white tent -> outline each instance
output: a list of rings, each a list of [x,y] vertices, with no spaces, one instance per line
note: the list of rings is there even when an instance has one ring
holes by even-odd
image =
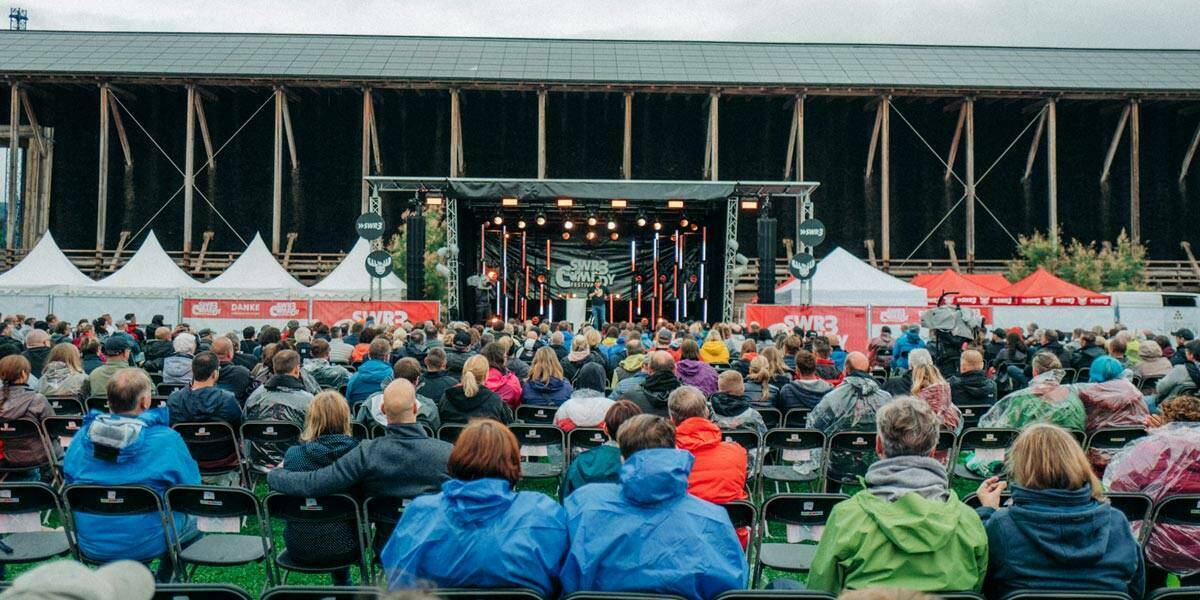
[[[197,298],[248,298],[269,299],[302,298],[307,288],[293,277],[279,264],[266,246],[260,235],[256,235],[244,252],[223,272],[215,278],[188,291],[185,296]]]
[[[365,259],[371,251],[369,241],[359,238],[349,253],[337,267],[319,282],[309,288],[309,294],[315,298],[340,299],[365,299],[369,297],[371,282],[371,277],[366,270]],[[382,300],[405,299],[406,284],[393,273],[382,279]]]
[[[816,271],[812,279],[812,304],[819,306],[927,306],[926,289],[908,283],[872,267],[839,246],[818,262]],[[801,286],[798,280],[792,278],[776,288],[777,303],[801,305]]]
[[[179,299],[182,291],[200,285],[175,264],[151,231],[136,253],[120,269],[91,286],[69,290],[66,295],[55,296],[55,309],[61,317],[72,321],[81,318],[92,318],[105,313],[122,315],[132,313],[147,321],[150,315],[163,315],[169,323],[179,322]]]
[[[70,288],[84,288],[92,286],[95,282],[76,268],[57,246],[51,234],[47,232],[22,261],[0,276],[0,312],[6,315],[16,313],[42,318],[53,309],[51,297],[55,292]]]

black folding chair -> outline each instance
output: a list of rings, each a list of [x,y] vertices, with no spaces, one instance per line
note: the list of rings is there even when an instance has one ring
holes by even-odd
[[[363,558],[364,529],[358,504],[351,496],[340,494],[311,498],[289,496],[278,493],[270,493],[264,500],[265,515],[270,528],[277,519],[288,528],[307,528],[311,531],[319,532],[334,528],[346,527],[352,529],[356,548],[352,556],[326,556],[324,562],[302,562],[296,559],[295,554],[286,547],[272,546],[275,567],[283,572],[280,582],[285,585],[290,572],[310,573],[329,573],[357,565],[362,580],[368,580],[368,570]]]
[[[289,448],[300,443],[301,427],[293,422],[272,420],[244,421],[240,427],[241,438],[246,445],[246,451],[243,457],[246,462],[247,476],[251,477],[255,474],[264,475],[277,466]]]
[[[61,520],[64,514],[63,508],[55,491],[48,485],[36,482],[22,483],[12,483],[0,482],[0,515],[6,517],[4,528],[0,528],[0,541],[12,551],[0,553],[0,566],[32,563],[70,554],[71,547],[65,530],[47,531],[42,530],[43,514],[50,516],[56,512]]]
[[[11,457],[11,448],[16,445],[27,445],[41,450],[42,456],[41,461],[35,464],[15,464],[7,460],[0,464],[0,474],[22,474],[31,475],[34,471],[49,470],[53,475],[53,452],[38,422],[27,418],[8,421],[0,421],[0,447],[8,448],[7,456]]]
[[[384,591],[378,588],[366,587],[332,586],[288,586],[284,585],[269,589],[261,596],[261,600],[373,600],[382,597]]]
[[[961,413],[962,429],[968,429],[977,427],[980,419],[991,407],[988,405],[959,405],[958,407]]]
[[[51,454],[54,459],[54,466],[60,482],[64,476],[60,457],[64,455],[76,434],[82,429],[84,416],[51,416],[43,419],[41,426],[46,439],[52,450],[56,447],[60,448],[62,452],[56,451]]]
[[[513,423],[509,427],[519,443],[521,458],[521,479],[559,479],[565,468],[566,440],[563,431],[551,425],[534,425]]]
[[[252,596],[240,587],[230,584],[175,583],[175,584],[157,584],[152,600],[253,600]]]
[[[192,458],[197,462],[201,474],[205,476],[217,476],[236,472],[240,482],[248,483],[236,433],[232,426],[222,421],[196,422],[177,423],[171,427],[182,437]]]
[[[1147,600],[1200,600],[1200,586],[1183,586],[1176,588],[1160,588],[1151,593],[1147,594]]]
[[[781,427],[783,423],[783,415],[778,409],[772,408],[754,408],[762,418],[765,425],[768,430]]]
[[[73,551],[80,561],[87,564],[100,565],[115,560],[87,555],[79,541],[80,538],[92,537],[101,538],[109,533],[109,527],[97,524],[97,530],[84,533],[77,522],[77,513],[103,517],[125,517],[157,515],[164,538],[165,552],[162,556],[134,557],[122,557],[146,563],[156,559],[169,559],[176,568],[178,564],[172,539],[173,526],[168,525],[168,516],[158,495],[154,490],[146,486],[130,485],[109,486],[105,485],[67,485],[62,492],[70,537]]]
[[[453,444],[466,426],[463,424],[444,424],[439,429],[437,433],[437,439]]]
[[[371,431],[367,426],[359,422],[351,422],[351,428],[352,436],[360,442],[371,438]]]
[[[1087,436],[1085,448],[1089,450],[1094,449],[1104,452],[1114,452],[1120,450],[1130,443],[1147,435],[1146,429],[1142,427],[1113,427],[1097,429]]]
[[[85,399],[85,407],[88,412],[95,410],[106,413],[109,412],[107,401],[107,397],[103,395],[93,395]]]
[[[647,593],[625,592],[594,592],[587,591],[583,592],[577,592],[563,598],[563,600],[682,600],[682,597],[674,595]],[[485,598],[491,598],[490,595]]]
[[[156,386],[156,396],[168,396],[176,390],[188,387],[188,385],[183,383],[158,383]]]
[[[179,572],[190,582],[198,566],[229,567],[261,562],[266,572],[266,585],[274,585],[275,574],[267,557],[270,553],[270,535],[257,497],[247,489],[218,486],[176,486],[168,489],[165,495],[166,510],[170,516],[185,515],[197,518],[197,530],[204,535],[184,549],[181,545],[177,535],[172,536],[175,540],[174,552],[179,559]],[[257,533],[241,534],[243,521],[251,519],[257,523]]]
[[[1003,600],[1130,600],[1130,596],[1124,593],[1108,591],[1071,591],[1049,590],[1022,590],[1008,595]]]
[[[973,592],[961,591],[959,592],[938,592],[931,595],[940,600],[985,600],[985,597],[981,594]]]
[[[1019,435],[1019,431],[1015,429],[985,429],[976,428],[964,430],[961,434],[953,462],[952,478],[973,481],[981,481],[991,476],[998,475],[1004,464],[1008,449]],[[965,462],[966,455],[975,452],[977,458],[984,453],[983,458],[987,460],[987,474],[979,474],[967,468]]]
[[[590,449],[600,446],[609,441],[609,437],[601,428],[576,428],[567,432],[567,460],[568,464],[580,454]]]
[[[363,505],[364,517],[364,523],[372,552],[369,562],[373,565],[378,564],[383,549],[391,536],[411,498],[406,498],[382,496],[374,496],[366,499]]]
[[[48,395],[46,398],[51,408],[53,408],[55,415],[66,416],[83,415],[85,412],[84,404],[77,395]]]
[[[819,542],[820,533],[827,521],[834,506],[848,497],[842,494],[778,494],[765,501],[761,511],[761,531],[755,551],[755,561],[750,588],[758,588],[763,568],[767,567],[781,571],[796,573],[807,572],[810,568],[817,549],[817,544],[804,542]],[[769,542],[771,523],[784,525],[788,532],[786,542]],[[809,533],[805,534],[806,527]]]
[[[1084,367],[1079,369],[1076,375],[1074,382],[1087,382],[1090,378],[1090,367]]]
[[[733,430],[722,430],[721,433],[723,441],[728,442],[735,443],[743,447],[747,452],[748,458],[747,481],[756,476],[758,471],[758,466],[760,462],[759,452],[762,445],[762,439],[757,431],[745,429],[735,429]]]
[[[836,596],[823,592],[800,590],[733,590],[717,596],[715,600],[785,600],[789,599],[806,600],[832,600]],[[979,596],[978,600],[983,600],[983,596]]]
[[[970,493],[962,499],[962,502],[969,507],[973,509],[979,509],[982,505],[976,493]],[[1001,493],[1000,503],[1001,507],[1008,506],[1011,501],[1011,492],[1007,490]]]
[[[807,428],[807,418],[812,409],[806,408],[794,408],[788,410],[784,418],[783,426],[787,428],[793,428],[800,429]]]
[[[552,425],[554,422],[554,416],[558,407],[545,406],[521,405],[517,407],[515,415],[516,421],[527,424],[539,424]]]
[[[1150,496],[1140,493],[1122,493],[1114,492],[1105,494],[1112,507],[1117,509],[1125,515],[1139,544],[1144,544],[1149,534],[1150,528],[1146,525],[1151,517],[1154,504],[1153,500]]]
[[[775,492],[779,492],[781,483],[785,492],[793,492],[791,484],[811,484],[811,491],[823,490],[821,483],[823,455],[826,438],[823,432],[813,429],[782,428],[768,431],[763,440],[763,454],[756,483],[756,495],[760,500],[766,498],[765,485],[768,480],[774,484]]]
[[[1139,390],[1145,395],[1155,394],[1157,391],[1157,385],[1163,377],[1161,375],[1156,377],[1149,377],[1143,378],[1137,386]]]
[[[1151,519],[1151,530],[1149,534],[1151,538],[1155,535],[1154,529],[1166,526],[1184,529],[1181,533],[1195,535],[1195,532],[1200,531],[1200,494],[1179,494],[1160,499],[1154,508]],[[1147,550],[1148,563],[1150,557]],[[1180,576],[1184,573],[1175,573]]]
[[[434,591],[435,595],[440,599],[469,600],[542,600],[540,594],[531,590],[519,588],[486,589],[464,588],[443,588]]]
[[[754,543],[755,531],[758,521],[758,510],[754,503],[748,500],[734,500],[722,505],[726,511],[735,530],[746,529],[749,533],[749,537],[746,549],[748,559],[749,557],[749,551],[754,548]]]
[[[843,485],[860,485],[860,478],[864,476],[869,466],[878,460],[875,450],[875,441],[876,433],[872,431],[849,431],[836,433],[828,438],[824,468],[825,492],[839,491]]]
[[[949,469],[950,464],[954,457],[954,452],[957,442],[957,436],[953,431],[945,430],[940,430],[937,442],[936,441],[934,456],[945,468]]]

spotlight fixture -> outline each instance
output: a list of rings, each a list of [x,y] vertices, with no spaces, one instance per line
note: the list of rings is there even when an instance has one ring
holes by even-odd
[[[587,224],[590,226],[594,226],[598,223],[598,219],[594,212],[590,212],[587,217]]]
[[[563,222],[563,228],[567,230],[570,230],[574,228],[574,222],[569,219],[568,219]]]
[[[682,215],[680,221],[680,226],[683,227],[688,227],[689,223],[689,221],[686,215]]]
[[[646,217],[643,213],[639,213],[636,220],[637,227],[645,227],[647,223]]]
[[[684,208],[684,201],[681,199],[677,199],[673,200],[668,200],[667,207],[670,209],[680,209]]]
[[[569,198],[558,198],[556,202],[557,206],[561,208],[566,208],[573,207],[574,203],[573,199]]]
[[[662,224],[657,218],[653,223],[653,230],[658,231],[662,229]]]
[[[539,211],[536,217],[535,221],[537,225],[542,226],[546,225],[546,217],[544,211]]]
[[[562,239],[565,240],[569,240],[571,236],[569,232],[565,230],[562,234]]]
[[[505,197],[501,199],[501,205],[505,207],[517,207],[519,203],[518,198],[514,197]]]
[[[745,197],[740,200],[740,209],[750,211],[759,209],[758,199],[754,197]]]
[[[606,225],[607,229],[611,231],[617,229],[617,223],[614,219],[610,218],[607,222]]]
[[[612,233],[611,231],[610,236],[609,236],[611,240],[616,241],[619,239],[620,235],[618,232],[614,231]]]
[[[496,225],[501,225],[503,222],[503,218],[501,215],[497,214],[497,215],[493,217],[492,222]]]
[[[596,232],[593,230],[589,230],[586,234],[586,239],[590,241],[590,240],[594,240],[596,237]]]
[[[520,219],[517,221],[517,225],[518,229],[524,229],[528,226],[527,225],[526,221],[524,219]]]
[[[691,231],[695,232],[699,230],[699,228],[698,224],[693,222],[690,226]]]
[[[611,208],[617,209],[626,208],[628,205],[628,201],[625,199],[611,199]]]
[[[443,206],[444,201],[443,196],[433,193],[427,193],[425,196],[425,205],[431,207]]]

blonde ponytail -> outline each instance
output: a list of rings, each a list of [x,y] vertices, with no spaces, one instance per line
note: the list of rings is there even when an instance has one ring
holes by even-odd
[[[489,368],[489,364],[486,358],[481,355],[475,355],[470,358],[464,363],[461,381],[464,393],[468,397],[473,397],[478,393],[483,382],[486,379]]]

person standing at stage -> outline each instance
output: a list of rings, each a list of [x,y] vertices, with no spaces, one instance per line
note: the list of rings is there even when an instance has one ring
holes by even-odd
[[[592,289],[589,294],[591,309],[591,317],[596,328],[602,328],[607,319],[606,306],[608,292],[601,279],[596,279]]]

